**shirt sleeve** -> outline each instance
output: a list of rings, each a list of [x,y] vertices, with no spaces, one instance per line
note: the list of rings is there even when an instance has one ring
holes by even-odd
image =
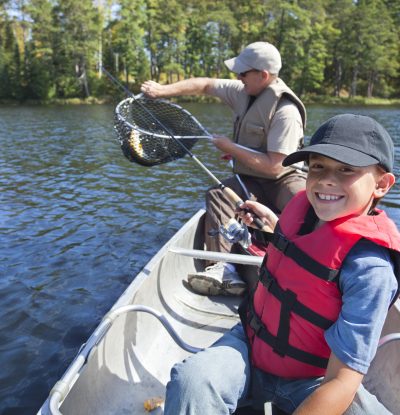
[[[210,93],[214,96],[217,97],[235,111],[240,113],[242,105],[247,103],[248,97],[244,90],[244,86],[242,82],[238,80],[220,79],[216,79],[214,87]]]
[[[393,271],[393,266],[390,259],[389,253],[386,249],[366,240],[361,240],[352,249],[344,261],[339,280],[340,289],[343,293],[342,297],[343,305],[338,319],[325,333],[325,338],[332,351],[341,362],[360,373],[366,374],[370,364],[376,353],[378,343],[389,306],[397,290],[397,281]]]
[[[286,98],[280,99],[280,101],[277,109],[271,121],[270,128],[268,132],[268,151],[284,154],[288,155],[298,150],[299,144],[304,135],[302,119],[299,111],[296,105],[290,100]]]

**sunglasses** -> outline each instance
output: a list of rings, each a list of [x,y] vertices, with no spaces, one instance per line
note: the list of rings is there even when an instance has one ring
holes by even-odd
[[[259,72],[259,70],[254,69],[250,69],[250,70],[243,72],[239,73],[240,76],[244,78],[248,75],[247,74],[251,73],[252,72]]]

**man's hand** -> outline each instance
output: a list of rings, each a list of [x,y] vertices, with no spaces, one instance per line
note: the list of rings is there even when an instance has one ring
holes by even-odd
[[[273,178],[279,175],[283,170],[282,162],[286,155],[272,152],[263,153],[232,142],[228,137],[215,135],[211,140],[214,145],[221,151],[230,155],[239,162],[247,166],[255,172],[258,172]]]
[[[234,144],[229,138],[224,136],[214,135],[211,140],[214,145],[221,151],[225,153],[229,153],[233,150]]]
[[[160,84],[151,80],[149,80],[144,82],[141,86],[141,92],[145,94],[147,97],[152,98],[159,98],[163,96],[162,94],[164,86]]]

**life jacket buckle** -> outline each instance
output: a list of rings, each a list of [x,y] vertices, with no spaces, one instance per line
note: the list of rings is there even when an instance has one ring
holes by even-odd
[[[265,288],[269,291],[271,286],[275,280],[274,279],[270,272],[265,268],[267,267],[264,267],[260,269],[259,276],[260,281]]]
[[[248,323],[257,336],[259,336],[259,334],[262,328],[262,324],[255,314],[256,313],[250,313],[250,317]]]
[[[290,242],[284,235],[280,233],[276,233],[275,236],[273,243],[273,244],[277,249],[283,253],[285,253],[290,244]]]

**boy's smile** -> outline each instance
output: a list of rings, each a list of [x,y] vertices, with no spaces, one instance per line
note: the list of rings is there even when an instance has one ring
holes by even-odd
[[[375,165],[364,167],[354,167],[337,161],[321,155],[311,154],[309,162],[309,171],[306,186],[306,190],[308,198],[314,209],[321,223],[350,215],[358,216],[367,214],[374,199],[382,197],[380,185],[380,180],[386,173],[380,171],[380,169]]]

